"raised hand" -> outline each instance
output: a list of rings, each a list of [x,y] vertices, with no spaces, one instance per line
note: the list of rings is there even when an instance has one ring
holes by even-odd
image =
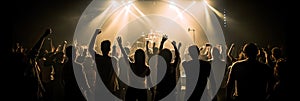
[[[162,40],[163,42],[167,40],[168,38],[168,36],[167,35],[163,35]]]
[[[262,52],[264,53],[266,59],[267,57],[268,59],[268,53],[265,48],[262,48]]]
[[[67,41],[64,41],[64,44],[67,44]]]
[[[235,44],[233,42],[230,47],[231,48],[235,47]]]
[[[96,29],[96,30],[98,33],[96,34],[99,34],[103,31],[100,29]]]
[[[167,35],[163,35],[159,48],[159,52],[160,51],[163,49],[163,45],[168,38],[168,36]]]
[[[51,28],[49,28],[45,30],[44,36],[46,36],[50,34],[52,34],[52,32],[53,32]]]
[[[176,46],[176,41],[172,41],[172,44],[175,48]]]
[[[178,50],[181,48],[182,44],[180,41],[178,45]]]
[[[121,44],[122,46],[122,39],[119,35],[117,38],[117,41],[120,46]]]

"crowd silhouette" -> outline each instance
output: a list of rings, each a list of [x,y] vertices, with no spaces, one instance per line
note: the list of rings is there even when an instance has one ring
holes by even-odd
[[[152,43],[152,47],[149,48],[150,42],[145,40],[145,47],[134,48],[129,46],[124,46],[121,35],[116,37],[117,45],[112,45],[111,40],[103,40],[100,44],[96,44],[97,36],[101,34],[101,30],[97,29],[88,45],[79,45],[74,42],[68,46],[68,41],[64,41],[59,45],[55,46],[52,42],[52,38],[47,36],[52,35],[52,29],[48,28],[32,48],[23,47],[21,43],[15,43],[11,51],[11,60],[13,67],[18,67],[24,75],[22,84],[23,92],[23,100],[34,101],[96,101],[103,100],[98,95],[105,95],[101,83],[112,94],[116,97],[116,100],[135,101],[156,101],[163,100],[167,97],[173,101],[178,100],[178,96],[184,95],[182,100],[195,101],[201,100],[226,101],[282,101],[290,98],[290,86],[288,60],[284,55],[281,46],[275,46],[271,48],[264,48],[253,42],[247,42],[240,48],[236,48],[234,43],[230,44],[228,50],[226,45],[215,45],[208,43],[201,45],[192,44],[187,47],[185,57],[180,57],[180,50],[182,43],[174,41],[164,34],[160,38],[160,42]],[[176,89],[177,84],[184,83],[184,89]],[[180,80],[182,70],[186,77],[185,81]],[[172,48],[165,48],[165,42],[171,43]],[[237,50],[238,57],[233,54],[233,50]],[[101,54],[97,52],[95,48],[100,48]],[[215,71],[215,69],[220,69],[226,72]],[[221,81],[220,85],[215,82]],[[50,48],[46,49],[47,44]]]

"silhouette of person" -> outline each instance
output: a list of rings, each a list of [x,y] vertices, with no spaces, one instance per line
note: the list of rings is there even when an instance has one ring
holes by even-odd
[[[127,84],[129,83],[128,70],[130,70],[130,66],[129,66],[127,58],[124,58],[124,57],[121,53],[121,57],[119,59],[119,71],[120,69],[119,75],[119,79],[120,77],[119,82],[120,90],[120,94],[122,98],[122,100],[125,100],[125,97],[128,86]],[[125,50],[126,54],[129,54],[130,52],[130,48],[128,47],[124,47],[124,52]],[[123,81],[120,81],[121,80]]]
[[[275,64],[274,70],[274,74],[276,79],[276,81],[271,93],[270,97],[270,101],[277,101],[292,100],[292,96],[291,96],[293,92],[291,92],[291,89],[293,89],[291,85],[291,81],[290,76],[291,78],[290,71],[291,70],[288,66],[287,59],[281,58],[280,59],[279,58]]]
[[[99,93],[104,94],[102,93],[101,93],[103,89],[99,88],[100,86],[98,85],[102,83],[100,82],[103,82],[105,86],[109,91],[112,94],[119,98],[120,98],[117,91],[118,91],[119,87],[117,77],[117,75],[115,71],[116,70],[118,69],[118,61],[116,57],[112,56],[110,56],[111,46],[111,42],[108,40],[103,40],[100,45],[101,45],[100,48],[102,52],[102,55],[98,54],[94,49],[95,42],[96,40],[96,36],[101,33],[101,29],[98,34],[98,32],[97,32],[93,35],[89,45],[88,51],[93,55],[91,56],[95,59],[96,67],[97,65],[97,70],[100,76],[100,78],[96,78],[96,87],[95,94],[96,98],[98,95],[96,94]],[[97,98],[95,99],[97,100],[101,100]]]
[[[199,59],[200,50],[197,45],[192,45],[188,47],[188,52],[191,58],[191,60],[187,60],[182,62],[182,65],[185,71],[186,75],[186,87],[185,100],[192,101],[197,101],[201,100],[202,95],[206,87],[206,86],[211,69],[211,64],[207,61],[205,61],[201,59]],[[196,86],[194,83],[196,80]],[[188,96],[189,95],[191,96]]]
[[[88,52],[88,49],[83,49],[83,53],[81,54],[79,52],[75,52],[81,55],[78,55],[74,61],[82,66],[81,70],[83,74],[84,82],[80,82],[80,84],[86,86],[85,89],[83,86],[82,89],[85,94],[85,95],[89,101],[94,101],[95,95],[95,89],[97,73],[95,61],[94,60]],[[77,47],[78,49],[78,50],[82,48]]]
[[[243,53],[245,54],[246,59],[234,62],[230,67],[228,80],[227,83],[228,90],[230,90],[233,92],[228,96],[230,97],[237,101],[265,101],[268,94],[270,90],[271,84],[270,86],[270,81],[273,76],[272,71],[269,66],[265,64],[258,61],[257,59],[258,51],[259,51],[257,45],[253,43],[249,43],[244,45],[243,49]]]
[[[122,53],[124,58],[130,66],[130,67],[133,72],[128,74],[129,78],[129,83],[133,85],[133,88],[132,86],[128,86],[127,91],[125,97],[125,101],[136,101],[134,100],[143,101],[147,101],[148,99],[148,89],[147,89],[151,82],[150,81],[149,79],[151,79],[146,77],[150,75],[150,70],[148,65],[146,65],[146,55],[143,49],[137,49],[134,54],[134,61],[130,61],[126,52],[125,51],[124,47],[123,49],[122,41],[121,37],[118,37],[117,40]],[[138,87],[143,87],[146,89],[140,88],[135,88]],[[124,67],[123,68],[127,68],[125,67]],[[123,67],[119,67],[121,68]]]
[[[29,52],[27,56],[28,60],[26,61],[30,64],[29,65],[27,69],[26,67],[25,84],[27,87],[25,87],[27,93],[27,94],[31,94],[29,96],[31,101],[41,100],[43,98],[43,94],[46,92],[43,84],[40,77],[40,73],[38,63],[38,58],[41,52],[41,49],[44,43],[45,39],[48,35],[52,34],[52,29],[48,27],[42,36]],[[28,73],[27,71],[28,69]]]
[[[154,46],[156,45],[155,41],[152,46],[152,53],[149,48],[149,43],[151,42],[147,41],[146,44],[146,49],[147,55],[148,57],[146,62],[147,62],[148,65],[150,63],[148,63],[151,58],[153,56],[158,54],[158,48]]]
[[[167,41],[168,37],[167,35],[164,35],[162,38],[160,46],[158,55],[162,57],[165,61],[162,61],[158,59],[157,71],[158,73],[157,77],[163,77],[161,81],[157,84],[155,90],[156,88],[155,96],[154,100],[156,101],[160,100],[164,98],[170,94],[171,97],[168,97],[174,99],[176,98],[174,93],[171,93],[176,86],[177,82],[179,76],[177,76],[177,68],[179,68],[178,64],[179,64],[181,60],[180,59],[179,52],[176,46],[176,42],[174,41],[173,40],[172,44],[175,50],[175,55],[174,62],[172,62],[173,56],[171,51],[169,50],[171,49],[163,48],[165,42]],[[163,71],[163,67],[161,66],[164,66],[162,62],[166,62],[166,72],[164,76],[162,75],[161,71]]]
[[[227,68],[225,60],[222,59],[222,55],[219,48],[217,46],[213,46],[211,52],[212,58],[210,62],[211,62],[211,69],[212,67],[210,79],[211,81],[211,87],[213,91],[212,95],[216,94],[216,96],[214,98],[215,101],[224,100],[225,100],[226,91],[225,87],[226,83],[226,80],[224,76],[226,75],[225,72]],[[221,81],[223,81],[220,84],[216,82]],[[214,83],[216,84],[213,84]]]
[[[239,50],[241,52],[238,53],[238,57],[234,57],[232,54],[233,51],[237,49],[235,49],[235,45],[233,42],[228,50],[227,55],[229,64],[228,62],[229,66],[230,65],[235,62],[239,60],[241,60],[245,59],[244,54],[243,52]]]
[[[271,50],[271,53],[269,57],[267,53],[265,50],[265,54],[267,54],[266,59],[266,63],[272,68],[274,68],[277,61],[278,60],[282,58],[284,58],[282,52],[282,51],[277,45],[275,48],[274,46]]]
[[[75,62],[74,61],[76,57],[77,54],[73,55],[72,52],[76,52],[76,50],[74,46],[71,45],[66,47],[66,55],[68,59],[65,64],[63,68],[62,76],[63,76],[64,85],[65,97],[64,99],[67,101],[86,101],[86,100],[80,89],[78,82],[77,84],[77,80],[78,78],[80,82],[81,81],[83,76],[81,69],[81,65]],[[78,75],[80,76],[75,76]]]

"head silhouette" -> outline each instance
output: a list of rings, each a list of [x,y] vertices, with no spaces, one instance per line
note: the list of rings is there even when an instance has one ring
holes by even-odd
[[[247,44],[243,47],[243,51],[246,57],[254,59],[255,58],[256,58],[259,52],[257,45],[253,43],[249,43]]]
[[[153,54],[157,54],[158,50],[157,46],[156,48],[155,46],[153,49]]]
[[[140,49],[137,49],[135,52],[134,57],[135,63],[145,63],[145,54],[144,50]]]
[[[220,51],[217,47],[213,47],[212,50],[212,55],[214,59],[218,58],[222,58],[220,57],[221,55]]]
[[[75,50],[74,46],[70,45],[71,46],[67,46],[66,49],[66,55],[68,58],[72,58],[72,51]]]
[[[190,55],[192,59],[198,59],[199,53],[200,51],[197,45],[191,45],[191,47],[190,45],[188,49],[189,55]]]
[[[168,49],[164,48],[166,49],[162,49],[159,54],[161,56],[165,59],[166,63],[170,63],[172,59],[172,52]]]
[[[110,50],[111,42],[109,40],[105,40],[101,42],[101,50],[103,55],[108,55]]]
[[[273,47],[271,51],[271,54],[273,58],[277,59],[281,58],[282,53],[279,47]]]

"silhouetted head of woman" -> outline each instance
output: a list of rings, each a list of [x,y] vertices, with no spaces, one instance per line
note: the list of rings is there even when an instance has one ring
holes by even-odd
[[[135,52],[134,57],[135,63],[145,63],[145,53],[143,49],[137,49]]]

